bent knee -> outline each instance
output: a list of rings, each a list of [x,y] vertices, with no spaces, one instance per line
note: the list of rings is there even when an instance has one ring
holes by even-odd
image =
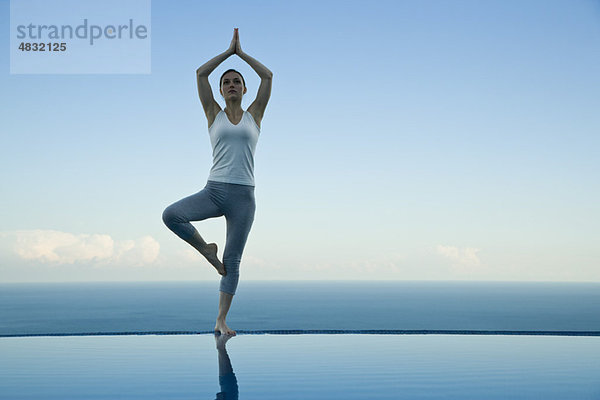
[[[172,206],[168,206],[163,212],[162,215],[162,219],[164,223],[167,227],[171,226],[178,221],[179,216],[178,215]]]

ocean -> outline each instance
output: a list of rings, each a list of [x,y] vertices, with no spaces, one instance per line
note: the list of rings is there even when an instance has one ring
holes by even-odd
[[[327,330],[350,331],[366,330],[395,331],[528,331],[600,332],[600,283],[419,281],[241,281],[227,318],[228,324],[232,329],[246,331]],[[0,285],[0,335],[160,332],[205,332],[213,329],[218,307],[218,280],[214,282],[114,282],[90,283],[16,283]]]
[[[212,335],[218,302],[218,282],[199,282],[0,284],[0,400],[177,399],[376,399],[600,400],[600,283],[437,282],[357,282],[353,281],[301,282],[241,282],[228,317],[228,325],[239,333],[234,337]]]

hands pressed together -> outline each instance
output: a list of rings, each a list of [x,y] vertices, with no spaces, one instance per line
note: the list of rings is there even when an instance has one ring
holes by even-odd
[[[239,56],[243,53],[241,47],[240,43],[239,36],[238,28],[234,28],[234,33],[233,38],[229,47],[227,51],[227,53],[231,55],[236,54]]]

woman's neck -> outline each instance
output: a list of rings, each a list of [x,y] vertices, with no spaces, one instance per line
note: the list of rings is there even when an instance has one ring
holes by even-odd
[[[238,115],[242,114],[244,110],[242,109],[241,105],[241,101],[237,101],[233,102],[226,102],[226,107],[225,112],[229,114],[230,115]]]

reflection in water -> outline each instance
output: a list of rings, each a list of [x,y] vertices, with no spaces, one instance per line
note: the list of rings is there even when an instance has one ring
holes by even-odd
[[[218,351],[219,373],[219,381],[221,388],[221,392],[217,393],[216,398],[218,400],[238,400],[238,387],[237,380],[232,367],[231,362],[226,349],[226,342],[233,336],[220,334],[216,334],[215,337],[216,347]]]

